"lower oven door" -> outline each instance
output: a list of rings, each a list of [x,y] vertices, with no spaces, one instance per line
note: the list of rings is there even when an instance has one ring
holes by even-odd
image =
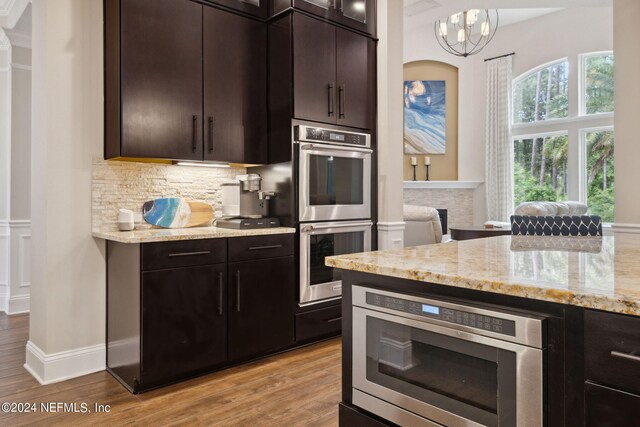
[[[447,426],[543,426],[542,350],[398,316],[353,306],[353,372],[354,404],[376,414],[379,408],[397,408],[398,414],[413,413],[416,419],[415,425],[422,425],[426,419]]]
[[[342,293],[341,271],[325,265],[325,258],[329,256],[363,252],[371,250],[371,221],[342,221],[340,222],[312,223],[300,225],[300,306],[321,302],[328,299],[341,297]]]

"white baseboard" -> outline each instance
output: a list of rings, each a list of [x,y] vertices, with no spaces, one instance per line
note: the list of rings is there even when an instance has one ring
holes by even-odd
[[[43,385],[54,383],[97,372],[104,370],[106,366],[106,346],[102,344],[61,352],[49,354],[44,353],[39,347],[29,340],[26,346],[26,362],[24,366],[27,371]]]
[[[377,222],[378,238],[378,246],[379,250],[398,248],[404,247],[404,236],[405,222],[400,221],[398,222]]]
[[[7,301],[6,309],[7,307],[6,313],[9,315],[27,313],[30,311],[30,295],[21,295],[19,296],[9,297]]]
[[[640,234],[640,224],[618,223],[613,223],[611,226],[612,232],[616,233]]]

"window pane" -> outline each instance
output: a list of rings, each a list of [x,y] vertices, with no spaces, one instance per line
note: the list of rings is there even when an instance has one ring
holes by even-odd
[[[586,133],[586,154],[587,202],[589,209],[589,214],[602,216],[603,222],[614,222],[614,131],[595,131]]]
[[[556,118],[563,118],[568,116],[568,62],[563,61],[532,73],[514,83],[513,94],[513,123],[524,123]]]
[[[565,134],[556,136],[543,136],[526,139],[514,140],[514,179],[515,205],[528,201],[558,201],[567,200],[567,169],[568,147],[568,136]]]
[[[585,84],[585,97],[586,113],[589,114],[601,113],[614,111],[614,58],[611,53],[610,55],[602,55],[587,57],[585,60],[585,74],[584,78]]]

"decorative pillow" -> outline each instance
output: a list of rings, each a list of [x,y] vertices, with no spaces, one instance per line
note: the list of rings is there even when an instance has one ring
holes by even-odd
[[[602,236],[602,222],[600,216],[525,216],[515,215],[511,217],[511,227],[513,235],[564,236]]]
[[[568,215],[584,215],[587,213],[588,207],[586,204],[574,201],[565,201],[564,204],[568,206],[570,211],[569,211]]]

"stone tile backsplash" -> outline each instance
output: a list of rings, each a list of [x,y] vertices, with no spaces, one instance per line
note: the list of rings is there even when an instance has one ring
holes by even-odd
[[[162,197],[177,197],[210,203],[218,214],[221,210],[221,194],[220,187],[223,182],[246,172],[245,168],[212,168],[181,166],[165,164],[118,161],[95,158],[93,162],[92,185],[92,212],[93,230],[110,230],[116,228],[118,209],[122,208],[141,213],[143,202]]]

